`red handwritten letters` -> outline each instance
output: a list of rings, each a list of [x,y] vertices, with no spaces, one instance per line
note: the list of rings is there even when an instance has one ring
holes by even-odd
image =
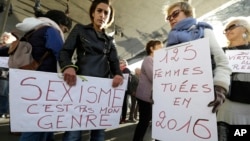
[[[229,61],[229,65],[233,71],[234,72],[245,72],[249,73],[250,71],[250,55],[249,57],[250,51],[248,50],[227,50],[226,53],[227,56]]]
[[[47,76],[48,79],[43,79],[45,76],[31,75],[33,76],[19,76],[18,80],[15,81],[16,85],[16,90],[20,91],[18,97],[15,96],[15,99],[20,102],[16,103],[12,103],[12,105],[19,106],[22,112],[21,118],[27,118],[31,119],[31,122],[35,124],[31,127],[25,125],[25,128],[21,131],[28,131],[32,129],[34,131],[42,131],[46,130],[55,131],[67,130],[88,129],[102,129],[114,127],[114,125],[119,125],[119,119],[121,111],[125,89],[124,87],[113,88],[109,83],[111,84],[111,79],[99,80],[101,83],[99,84],[94,81],[95,78],[90,77],[88,82],[77,81],[79,82],[76,86],[70,87],[62,80],[56,77],[55,78]],[[110,81],[105,84],[103,83],[106,81]]]
[[[153,108],[153,137],[162,140],[195,140],[212,139],[217,138],[216,129],[210,125],[216,125],[216,120],[215,115],[212,115],[211,110],[206,106],[213,98],[213,79],[209,49],[208,43],[202,43],[201,39],[196,41],[186,43],[156,51],[154,57],[153,88],[153,97],[154,101]]]

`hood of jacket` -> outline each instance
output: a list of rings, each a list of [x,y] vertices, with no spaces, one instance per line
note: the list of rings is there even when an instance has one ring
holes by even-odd
[[[61,36],[64,42],[64,35],[61,29],[57,23],[56,23],[52,20],[48,18],[44,17],[34,18],[36,17],[27,17],[29,18],[25,18],[21,23],[16,24],[16,27],[17,29],[26,33],[30,31],[38,28],[42,26],[50,26],[58,30],[59,31]]]

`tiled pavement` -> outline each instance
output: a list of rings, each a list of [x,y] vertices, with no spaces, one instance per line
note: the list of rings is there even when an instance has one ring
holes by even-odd
[[[119,124],[121,125],[117,128],[113,129],[107,129],[106,132],[106,140],[104,141],[132,141],[134,131],[137,123],[130,123],[128,122],[124,124]],[[9,119],[0,118],[0,140],[3,141],[18,141],[19,135],[17,134],[11,134],[10,132],[9,123]],[[144,141],[151,141],[151,128],[149,127]],[[63,132],[57,132],[56,131],[55,136],[56,141],[61,141],[61,139]],[[81,141],[88,141],[88,132],[86,131],[84,131],[82,135],[83,136],[83,140]]]

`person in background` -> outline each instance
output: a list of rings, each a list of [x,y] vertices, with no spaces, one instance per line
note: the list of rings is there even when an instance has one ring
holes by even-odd
[[[0,67],[0,102],[0,118],[9,118],[9,90],[8,73],[8,68],[6,68]],[[1,36],[0,39],[0,56],[2,57],[6,57],[10,56],[8,54],[9,47],[11,44],[13,42],[17,40],[17,36],[16,36],[13,34],[8,32],[4,32]]]
[[[6,6],[6,4],[5,0],[0,0],[0,13],[3,12]],[[9,8],[8,16],[11,16],[13,13],[13,7],[11,2]]]
[[[5,32],[1,35],[0,40],[0,56],[5,56],[5,57],[9,56],[8,53],[9,46],[10,46],[12,42],[16,41],[18,38],[15,34],[9,32]]]
[[[1,14],[4,10],[4,6],[5,8],[4,4],[4,0],[0,0],[0,12]]]
[[[126,119],[128,106],[128,94],[129,96],[128,90],[125,92],[123,104],[121,117],[120,124],[122,124],[126,123]],[[125,74],[129,74],[130,77],[131,72],[129,68],[128,69],[128,64],[126,60],[124,59],[120,59],[120,70],[123,71],[121,72]]]
[[[52,72],[57,72],[57,61],[59,56],[59,52],[61,49],[63,45],[64,41],[64,37],[63,33],[70,30],[70,29],[72,25],[72,20],[64,14],[64,12],[57,10],[51,10],[42,16],[37,18],[33,17],[29,17],[24,19],[23,22],[16,24],[16,28],[26,34],[33,32],[30,36],[29,35],[28,41],[32,46],[32,55],[35,60],[40,60],[44,53],[48,51],[49,53],[37,70],[37,71]],[[20,137],[19,141],[53,141],[53,132],[23,132]]]
[[[163,44],[161,41],[157,40],[150,40],[146,45],[146,51],[147,55],[144,59],[141,66],[141,73],[139,77],[139,81],[135,96],[136,96],[139,107],[139,122],[136,127],[133,138],[133,141],[143,141],[145,134],[150,122],[152,119],[152,107],[153,101],[152,97],[153,77],[153,59],[154,51],[163,48]]]
[[[132,122],[136,122],[137,120],[137,116],[138,108],[137,101],[135,95],[136,95],[136,91],[138,84],[139,80],[140,70],[141,69],[137,68],[135,69],[135,73],[131,75],[132,79],[131,77],[131,83],[133,84],[129,84],[132,86],[131,91],[130,97],[131,99],[131,104],[129,114],[129,119],[128,121]]]
[[[35,12],[40,11],[41,11],[41,0],[35,0],[35,3],[33,8]]]
[[[114,19],[114,10],[111,5],[110,0],[93,0],[89,10],[89,15],[91,22],[89,25],[76,24],[68,36],[66,41],[60,53],[59,62],[63,72],[64,80],[70,87],[76,85],[77,75],[81,75],[97,77],[104,78],[113,78],[112,87],[117,87],[123,83],[123,76],[121,71],[119,67],[119,60],[114,42],[114,38],[106,34],[105,29],[111,25]],[[81,141],[82,139],[81,131],[66,131],[63,136],[63,141]],[[103,129],[90,130],[90,141],[105,141],[105,133]],[[71,59],[76,49],[77,54],[76,63],[73,63]]]
[[[13,6],[11,2],[10,4],[9,11],[8,15],[11,16],[13,13]]]
[[[213,62],[215,62],[213,70],[213,78],[215,95],[215,99],[207,104],[209,105],[207,106],[212,107],[212,113],[216,113],[225,100],[225,97],[229,90],[231,70],[228,65],[228,61],[222,49],[219,45],[217,41],[210,25],[204,22],[198,22],[193,16],[193,9],[189,3],[185,2],[176,2],[169,6],[165,6],[164,11],[165,16],[165,20],[169,23],[171,27],[171,31],[169,33],[167,43],[167,47],[178,44],[194,40],[201,38],[208,37],[211,53],[212,58]]]
[[[231,76],[231,81],[230,90],[225,102],[219,109],[217,114],[218,128],[219,141],[229,141],[229,133],[233,134],[235,132],[230,130],[230,126],[235,125],[250,125],[250,73],[233,72]],[[228,46],[223,48],[225,51],[230,50],[250,50],[250,23],[248,17],[234,17],[230,18],[225,27],[224,33],[228,41]]]
[[[69,4],[69,0],[67,0],[66,4],[66,8],[65,13],[67,15],[69,15],[70,11]]]
[[[138,81],[136,85],[136,89],[137,89],[139,82],[139,78],[141,73],[141,69],[140,68],[136,68],[135,71],[135,76],[136,76]],[[137,117],[138,115],[139,106],[136,99],[136,104],[134,114],[134,119],[136,120],[139,118]],[[134,97],[136,98],[136,91],[135,89]]]
[[[9,118],[9,90],[8,73],[8,68],[4,68],[0,67],[0,91],[1,89],[0,94],[0,118]]]

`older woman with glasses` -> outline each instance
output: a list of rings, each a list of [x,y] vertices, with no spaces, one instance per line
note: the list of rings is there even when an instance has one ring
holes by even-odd
[[[232,125],[250,125],[250,73],[245,73],[233,72],[231,76],[231,82],[229,94],[225,102],[220,108],[217,114],[219,134],[219,141],[229,141],[229,133],[234,133],[234,131],[230,131]],[[229,50],[249,50],[250,48],[249,41],[250,43],[250,38],[249,34],[250,30],[250,23],[246,17],[235,17],[230,19],[226,26],[224,33],[228,41],[228,47],[223,48],[226,52]]]
[[[228,66],[228,61],[222,49],[217,42],[213,33],[212,28],[210,25],[204,22],[199,22],[193,17],[193,13],[192,8],[187,2],[178,2],[164,8],[164,12],[166,19],[170,24],[171,30],[168,36],[167,47],[178,44],[198,39],[200,38],[209,37],[209,41],[212,59],[216,63],[213,63],[214,67],[213,69],[215,94],[215,99],[208,104],[209,107],[213,107],[212,110],[213,113],[216,113],[218,109],[225,99],[225,95],[226,95],[229,89],[231,69]]]
[[[209,107],[213,107],[212,110],[213,113],[216,113],[221,105],[224,103],[226,95],[229,90],[231,70],[228,66],[228,61],[222,49],[217,42],[213,33],[212,28],[210,25],[204,22],[199,22],[193,17],[193,13],[192,8],[188,3],[184,2],[177,2],[165,8],[164,12],[166,16],[166,20],[170,23],[171,29],[170,34],[169,32],[167,43],[167,47],[181,43],[190,41],[195,40],[200,38],[209,37],[209,42],[212,59],[214,86],[215,95],[215,99],[208,104]],[[224,31],[227,32],[239,26],[237,23],[234,27],[229,27]]]
[[[198,22],[193,16],[193,11],[191,6],[186,2],[178,2],[164,8],[164,12],[166,19],[170,24],[171,30],[168,36],[167,47],[178,44],[194,40],[201,38],[208,37],[211,53],[212,58],[214,86],[215,95],[215,99],[208,104],[209,107],[213,107],[212,109],[212,113],[216,113],[221,105],[224,103],[226,94],[228,93],[229,89],[231,69],[228,66],[228,61],[222,49],[219,45],[217,41],[210,25],[204,22]]]
[[[215,94],[215,99],[208,104],[209,107],[213,107],[212,110],[213,113],[216,113],[218,109],[225,99],[225,95],[226,95],[229,89],[231,69],[228,66],[228,61],[222,49],[219,45],[213,33],[212,28],[210,25],[204,22],[199,22],[193,17],[193,13],[192,8],[187,2],[178,2],[164,8],[164,12],[166,19],[170,24],[171,30],[168,36],[167,47],[173,45],[194,40],[201,38],[207,37],[209,38],[209,42],[211,53],[212,58],[214,67],[213,69]]]

